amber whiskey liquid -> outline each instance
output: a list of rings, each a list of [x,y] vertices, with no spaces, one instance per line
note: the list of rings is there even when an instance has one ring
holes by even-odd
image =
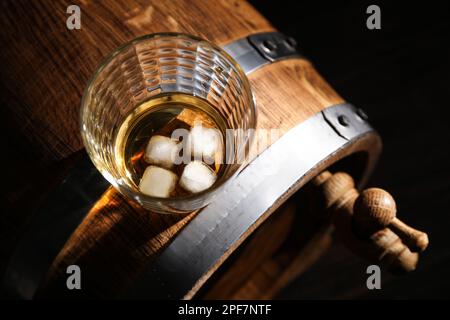
[[[219,113],[205,100],[186,94],[174,93],[161,95],[141,103],[128,115],[119,128],[114,145],[114,152],[116,165],[125,182],[133,188],[139,190],[139,184],[146,169],[150,165],[145,155],[149,140],[155,135],[160,136],[171,137],[175,129],[184,129],[188,132],[196,125],[200,124],[205,128],[212,128],[219,132],[223,141],[225,130],[225,122]],[[221,147],[216,151],[220,154],[214,156],[213,161],[207,161],[206,165],[219,177],[223,173],[225,165],[218,160],[223,158],[224,148],[222,143]],[[170,192],[170,197],[178,197],[192,194],[177,183],[175,189]],[[184,161],[166,169],[176,174],[180,178],[187,163]],[[183,148],[179,152],[182,157]],[[183,142],[181,137],[179,143]]]

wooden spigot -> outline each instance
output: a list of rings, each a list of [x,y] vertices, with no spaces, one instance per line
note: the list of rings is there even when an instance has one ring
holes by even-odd
[[[312,183],[318,193],[322,207],[329,215],[339,237],[354,253],[372,262],[383,264],[391,271],[395,273],[402,273],[414,270],[418,264],[419,253],[426,249],[428,242],[428,237],[425,233],[412,228],[395,217],[396,211],[396,205],[391,195],[382,189],[372,188],[359,193],[355,188],[353,178],[345,172],[338,172],[333,174],[328,171],[324,171],[315,178]]]
[[[377,231],[388,227],[396,233],[408,247],[413,252],[421,252],[425,250],[428,245],[428,238],[427,234],[409,226],[396,217],[396,204],[392,196],[387,192],[379,188],[371,188],[363,191],[356,200],[354,205],[353,216],[354,226],[360,234],[370,235]]]

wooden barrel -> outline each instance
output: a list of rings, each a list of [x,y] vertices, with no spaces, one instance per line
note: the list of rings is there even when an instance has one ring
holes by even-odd
[[[254,8],[244,1],[217,1],[197,0],[155,1],[149,0],[81,1],[81,30],[69,30],[66,26],[68,1],[23,1],[4,3],[0,14],[3,76],[1,81],[6,90],[3,98],[17,125],[39,151],[48,167],[72,157],[83,148],[78,127],[78,118],[81,95],[90,77],[103,58],[116,47],[140,35],[158,32],[181,32],[195,35],[222,46],[254,34],[277,31]],[[345,168],[360,184],[366,178],[380,150],[380,140],[374,131],[350,140],[342,147],[320,161],[281,197],[270,206],[223,255],[182,297],[187,298],[271,298],[294,277],[302,272],[315,261],[330,243],[328,224],[308,206],[308,197],[301,187],[325,168]],[[196,219],[198,212],[185,215],[162,215],[146,211],[119,194],[114,188],[110,187],[100,198],[58,254],[39,289],[38,297],[121,297],[137,282],[186,226]],[[345,102],[322,78],[306,58],[294,57],[267,64],[248,74],[258,109],[258,129],[280,128],[284,134],[315,116],[326,117],[323,111]],[[79,265],[83,273],[82,290],[66,290],[67,265]]]

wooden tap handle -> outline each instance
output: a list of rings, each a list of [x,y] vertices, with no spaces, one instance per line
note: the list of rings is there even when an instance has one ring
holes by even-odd
[[[333,174],[328,171],[324,171],[311,181],[319,196],[321,208],[329,213],[339,238],[356,254],[370,261],[384,265],[393,273],[402,273],[411,271],[416,268],[419,257],[418,252],[422,251],[428,246],[428,239],[427,235],[406,225],[395,217],[396,209],[395,201],[387,192],[381,189],[368,189],[359,194],[354,186],[354,182],[351,176],[343,172],[338,172]]]
[[[353,216],[354,221],[353,225],[358,233],[368,236],[379,230],[388,227],[392,229],[402,240],[409,248],[413,252],[421,252],[425,250],[428,245],[428,237],[426,233],[415,229],[407,225],[396,217],[396,204],[392,196],[387,192],[378,188],[371,188],[363,191],[356,200],[354,205]]]
[[[429,242],[428,235],[424,232],[413,228],[409,226],[399,219],[395,217],[389,226],[389,227],[402,238],[403,242],[409,247],[412,252],[423,252],[428,246]]]
[[[415,270],[419,259],[419,254],[416,252],[411,252],[409,248],[404,244],[397,234],[393,232],[390,228],[385,228],[372,234],[370,238],[371,248],[368,248],[369,253],[372,249],[376,256],[380,257],[380,263],[387,267],[392,273],[396,273],[398,274],[408,272]]]

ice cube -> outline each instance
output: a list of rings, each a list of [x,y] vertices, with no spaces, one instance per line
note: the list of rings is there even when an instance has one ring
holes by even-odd
[[[216,173],[207,165],[200,161],[192,161],[185,167],[181,176],[180,181],[180,186],[186,190],[193,193],[197,193],[207,189],[213,185],[216,180]]]
[[[206,163],[211,164],[215,162],[221,161],[222,138],[219,130],[212,128],[204,127],[200,124],[196,123],[190,132],[187,145],[188,151],[197,160],[201,160],[203,159]]]
[[[143,193],[150,196],[166,198],[169,197],[170,193],[174,190],[178,179],[177,175],[169,170],[162,168],[154,166],[148,166],[145,171],[141,180],[139,184],[139,190]]]
[[[155,165],[161,166],[168,169],[172,168],[176,157],[179,150],[178,146],[178,142],[167,137],[159,135],[155,135],[151,137],[146,148],[144,158],[147,163]]]

